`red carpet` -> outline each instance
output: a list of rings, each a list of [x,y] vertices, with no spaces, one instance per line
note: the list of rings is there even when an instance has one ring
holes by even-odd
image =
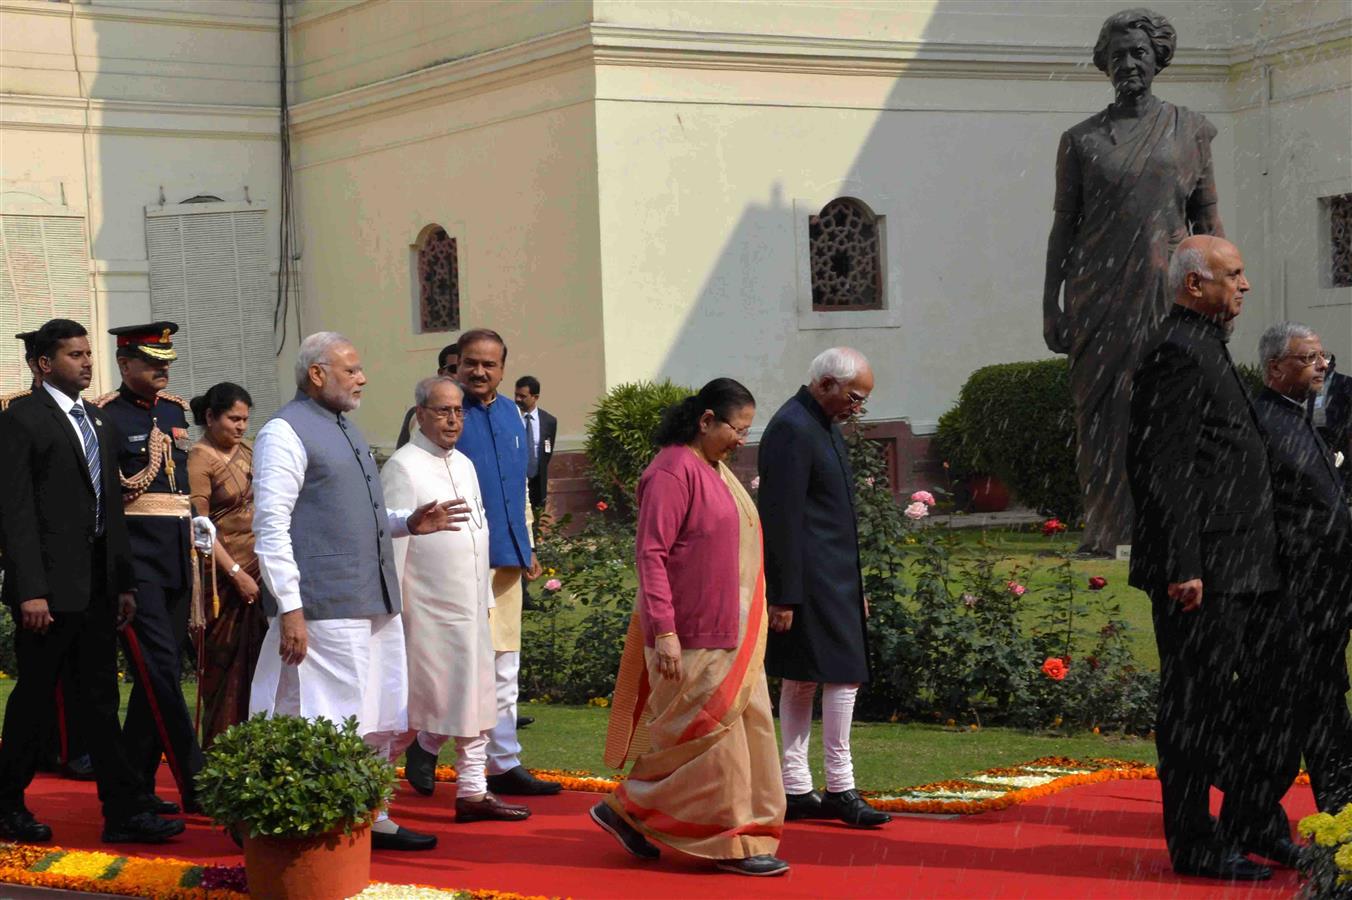
[[[1169,869],[1160,828],[1157,781],[1122,781],[1076,788],[1006,810],[961,818],[906,817],[874,833],[817,823],[790,823],[780,852],[794,867],[787,877],[759,880],[712,872],[703,863],[668,859],[647,866],[631,859],[584,815],[598,795],[571,792],[530,802],[535,815],[524,823],[456,825],[452,819],[453,786],[440,785],[435,798],[422,799],[401,782],[394,817],[410,827],[440,834],[440,846],[433,852],[407,855],[376,853],[372,877],[381,881],[583,898],[901,897],[1158,898],[1290,897],[1298,887],[1295,874],[1283,869],[1267,884],[1232,886],[1175,877]],[[55,830],[54,842],[66,848],[111,849],[99,843],[100,818],[93,786],[42,776],[29,792],[28,805]],[[206,863],[239,863],[242,859],[227,838],[201,817],[192,817],[185,836],[157,848],[118,847],[147,856],[171,856]],[[1293,820],[1314,810],[1309,788],[1295,788],[1285,801]],[[176,797],[165,778],[160,796]]]

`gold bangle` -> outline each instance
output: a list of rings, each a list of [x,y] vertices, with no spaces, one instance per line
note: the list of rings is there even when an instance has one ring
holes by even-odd
[[[655,639],[658,639],[666,637],[674,637],[678,635],[675,631],[655,635]]]

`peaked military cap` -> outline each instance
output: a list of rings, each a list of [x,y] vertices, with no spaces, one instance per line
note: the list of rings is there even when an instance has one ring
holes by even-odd
[[[168,321],[161,321],[140,325],[133,325],[110,329],[108,333],[117,338],[117,356],[139,356],[151,362],[172,362],[178,358],[171,339],[178,330],[178,324]]]
[[[15,334],[15,338],[23,342],[25,361],[31,361],[34,356],[36,331],[29,331]]]

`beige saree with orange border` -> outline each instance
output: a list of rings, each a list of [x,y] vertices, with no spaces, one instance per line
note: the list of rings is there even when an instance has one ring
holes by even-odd
[[[633,758],[630,774],[606,801],[625,820],[652,841],[690,855],[713,859],[734,859],[776,852],[786,812],[779,757],[763,662],[767,627],[760,523],[754,503],[729,469],[720,463],[719,472],[740,510],[739,556],[740,612],[737,648],[683,650],[681,681],[665,680],[658,672],[656,651],[646,647],[637,611],[631,618],[612,705],[605,754],[606,763],[618,769]]]

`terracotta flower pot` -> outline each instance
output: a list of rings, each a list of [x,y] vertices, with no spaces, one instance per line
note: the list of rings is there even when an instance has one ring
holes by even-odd
[[[271,900],[344,900],[366,889],[370,884],[371,850],[370,823],[359,826],[346,836],[340,831],[307,838],[248,837],[246,832],[243,842],[250,897]]]
[[[1010,502],[1010,494],[1006,485],[999,479],[994,476],[986,475],[972,476],[969,482],[972,511],[980,513],[990,513],[1006,511]]]

